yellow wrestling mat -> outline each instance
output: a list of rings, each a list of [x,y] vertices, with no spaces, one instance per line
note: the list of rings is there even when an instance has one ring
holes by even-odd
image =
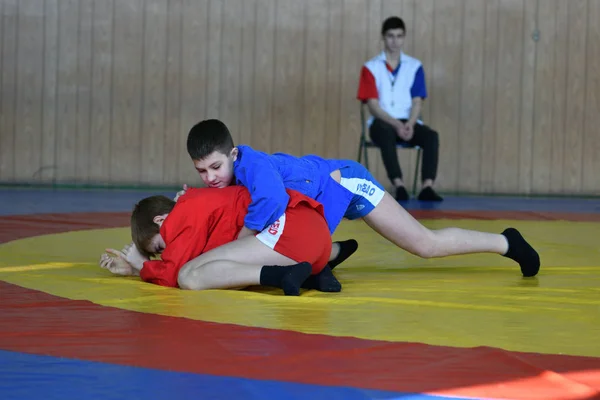
[[[517,263],[494,254],[457,256],[440,259],[424,260],[400,250],[372,231],[362,222],[343,221],[334,239],[356,238],[359,242],[359,251],[335,270],[344,290],[336,294],[304,291],[300,297],[284,297],[279,290],[256,289],[241,291],[218,290],[194,292],[165,288],[141,282],[138,278],[113,277],[96,263],[106,247],[120,248],[130,240],[128,228],[94,230],[42,236],[0,244],[0,280],[70,299],[87,300],[102,305],[143,312],[216,322],[338,336],[351,336],[368,339],[423,343],[461,347],[490,346],[508,350],[557,354],[600,356],[600,253],[599,249],[600,223],[549,221],[422,220],[425,225],[435,229],[453,226],[500,233],[507,226],[516,226],[539,252],[542,259],[541,273],[535,278],[522,278]]]

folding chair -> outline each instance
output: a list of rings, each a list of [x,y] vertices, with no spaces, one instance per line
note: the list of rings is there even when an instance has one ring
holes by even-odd
[[[366,106],[365,102],[360,102],[361,128],[360,144],[357,162],[362,163],[362,158],[364,155],[365,167],[369,170],[368,157],[368,148],[380,148],[376,145],[367,139],[366,130],[367,129],[366,122],[366,114],[365,110]],[[412,146],[407,144],[397,143],[397,148],[407,149],[411,148],[417,150],[417,156],[412,192],[413,192],[413,196],[416,195],[416,187],[422,153],[422,148],[419,146]]]

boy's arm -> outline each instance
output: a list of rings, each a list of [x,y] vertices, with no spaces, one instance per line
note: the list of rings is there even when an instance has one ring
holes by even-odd
[[[177,240],[173,242],[173,244],[168,246],[161,255],[161,260],[152,260],[144,262],[140,274],[141,279],[147,282],[162,286],[173,287],[178,287],[177,279],[179,270],[183,264],[180,259],[175,253],[176,249],[172,250],[172,246],[177,246]]]
[[[144,281],[163,286],[178,287],[178,275],[179,271],[185,263],[201,254],[207,243],[212,210],[212,208],[200,209],[196,208],[191,209],[183,204],[170,213],[166,222],[173,231],[168,234],[169,240],[159,260],[145,261],[139,275]]]
[[[178,287],[178,273],[182,266],[188,261],[199,254],[195,254],[198,248],[202,249],[207,241],[200,237],[196,238],[192,233],[192,228],[189,227],[183,231],[170,243],[167,246],[161,255],[161,260],[152,260],[144,262],[140,272],[140,276],[144,281],[162,286],[173,287]]]
[[[260,162],[253,162],[247,167],[240,167],[236,173],[236,178],[249,190],[252,201],[248,208],[248,212],[244,220],[245,228],[256,231],[261,231],[276,221],[286,210],[289,200],[289,196],[286,191],[282,177],[267,159]]]

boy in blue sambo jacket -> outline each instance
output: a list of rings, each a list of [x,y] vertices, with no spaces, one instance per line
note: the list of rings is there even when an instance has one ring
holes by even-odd
[[[248,146],[235,146],[230,133],[225,124],[218,120],[213,119],[199,122],[188,133],[187,150],[204,183],[209,187],[222,188],[233,184],[244,185],[250,192],[252,200],[245,218],[244,234],[261,231],[275,221],[284,213],[289,199],[286,188],[298,191],[322,203],[329,228],[332,235],[343,218],[352,220],[362,218],[374,230],[399,247],[415,255],[425,258],[431,258],[462,254],[483,253],[496,253],[517,261],[524,277],[536,276],[540,267],[540,259],[538,254],[515,228],[508,228],[500,234],[495,234],[456,228],[431,230],[422,225],[407,212],[372,176],[364,166],[351,160],[324,159],[315,155],[299,157],[281,153],[268,154],[255,150]],[[330,265],[332,269],[356,250],[356,241],[334,243]]]

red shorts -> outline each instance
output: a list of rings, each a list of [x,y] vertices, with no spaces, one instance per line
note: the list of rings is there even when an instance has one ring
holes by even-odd
[[[312,275],[320,272],[328,262],[330,256],[332,245],[331,237],[327,223],[323,216],[306,202],[301,202],[292,208],[288,208],[284,214],[274,223],[256,235],[257,239],[277,252],[297,262],[308,262],[312,264]]]

